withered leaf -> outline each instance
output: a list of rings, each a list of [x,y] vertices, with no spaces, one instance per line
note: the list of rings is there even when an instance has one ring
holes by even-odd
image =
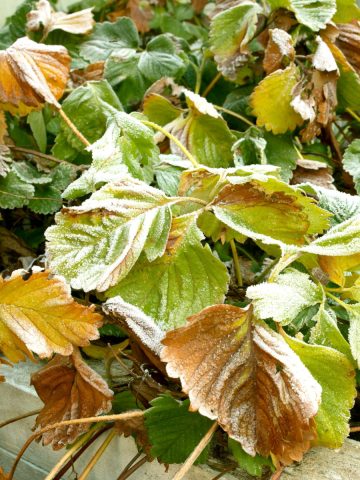
[[[295,50],[293,46],[292,37],[284,30],[277,28],[269,30],[269,40],[265,52],[263,64],[265,72],[269,74],[276,70],[287,66],[295,58]]]
[[[208,2],[208,0],[191,0],[191,3],[193,8],[195,12],[196,13],[200,13]]]
[[[334,179],[332,175],[332,171],[330,167],[325,163],[312,160],[304,159],[297,159],[297,166],[293,173],[292,184],[311,183],[318,186],[329,189],[335,189],[334,183]]]
[[[0,176],[5,177],[10,170],[10,165],[12,161],[12,160],[9,147],[5,145],[1,144],[0,145]]]
[[[8,134],[6,119],[5,114],[3,111],[0,111],[0,144],[4,144],[5,142],[5,138]]]
[[[100,61],[90,65],[84,69],[77,69],[71,71],[71,79],[75,86],[79,86],[89,81],[99,81],[103,79],[105,61]]]
[[[338,46],[354,69],[360,74],[360,21],[353,21],[352,23],[344,24],[338,24],[337,27],[339,33],[335,43]]]
[[[149,459],[152,458],[150,453],[151,447],[146,429],[144,420],[144,416],[138,416],[130,418],[116,421],[114,428],[119,435],[124,435],[124,437],[134,436],[136,441],[137,445],[143,449]]]
[[[36,10],[31,10],[27,15],[27,29],[30,31],[39,31],[42,25],[44,28],[43,37],[46,37],[51,31],[59,29],[72,34],[87,34],[91,32],[95,23],[92,12],[92,8],[78,11],[71,14],[67,14],[63,12],[55,12],[52,8],[48,0],[39,0],[36,5]]]
[[[316,436],[314,417],[318,411],[321,395],[321,388],[300,360],[285,343],[281,336],[269,328],[266,324],[255,319],[251,309],[245,310],[238,307],[223,304],[209,307],[189,318],[187,325],[168,333],[163,341],[164,347],[161,356],[164,362],[168,362],[167,371],[170,376],[180,378],[184,392],[188,393],[191,403],[191,408],[212,419],[216,419],[229,436],[240,442],[245,451],[253,456],[257,453],[264,456],[273,455],[283,464],[301,460],[303,453],[309,449],[310,443]]]
[[[116,21],[116,19],[122,16],[130,17],[135,23],[137,28],[140,33],[145,33],[149,31],[150,27],[149,23],[153,16],[152,8],[149,1],[133,0],[127,0],[126,5],[119,9],[109,13],[108,17],[110,21]]]
[[[42,358],[49,357],[54,353],[68,355],[73,352],[73,346],[84,346],[99,336],[98,329],[102,323],[102,317],[94,311],[94,306],[86,307],[75,302],[70,293],[70,288],[61,276],[53,276],[47,271],[35,272],[29,277],[24,270],[16,270],[9,279],[0,278],[0,350],[12,361],[16,362],[24,359],[25,355],[31,356],[29,350],[37,354]]]
[[[26,115],[32,110],[40,109],[46,101],[60,109],[58,101],[62,96],[68,79],[71,59],[66,49],[62,46],[58,46],[39,44],[23,36],[7,49],[0,52],[0,108],[7,110],[14,114]]]
[[[102,378],[84,362],[78,350],[75,350],[70,357],[55,356],[45,367],[32,375],[31,382],[40,398],[45,404],[37,418],[35,426],[39,429],[60,421],[96,416],[106,413],[111,409],[113,393]],[[50,445],[56,450],[74,442],[78,436],[89,430],[91,424],[78,424],[60,427],[42,434],[42,445]]]

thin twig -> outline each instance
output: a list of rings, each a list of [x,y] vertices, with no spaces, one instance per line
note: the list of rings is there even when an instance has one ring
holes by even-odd
[[[360,432],[360,426],[353,426],[355,427],[351,427],[350,430],[351,433],[358,432]]]
[[[137,470],[148,461],[147,457],[145,456],[137,462],[130,468],[127,468],[129,469],[123,471],[117,479],[118,480],[124,480],[128,478]]]
[[[256,125],[245,117],[224,107],[219,106],[217,105],[213,105],[215,109],[221,111],[238,119],[239,119],[250,126],[256,127]]]
[[[86,480],[94,467],[110,444],[113,439],[117,434],[115,430],[113,429],[112,429],[104,441],[100,446],[98,450],[97,450],[84,470],[79,477],[78,480]]]
[[[36,415],[40,413],[41,409],[37,409],[39,410],[34,410],[20,415],[9,419],[1,423],[0,424],[0,428],[2,428],[8,425],[23,419]]]
[[[231,467],[230,467],[221,472],[211,479],[212,480],[218,480],[224,476],[226,474],[235,470],[237,468],[233,466]]]
[[[239,257],[237,251],[237,250],[234,239],[230,239],[230,245],[232,253],[233,259],[234,268],[237,281],[239,287],[243,287],[243,282]]]
[[[10,149],[15,151],[16,152],[24,153],[48,160],[49,161],[57,163],[68,163],[73,166],[75,165],[70,163],[64,160],[57,159],[56,157],[34,150],[26,148],[9,145],[7,145]]]
[[[206,97],[214,87],[218,81],[219,81],[222,76],[221,72],[218,72],[217,74],[211,81],[207,86],[202,94],[203,97]]]
[[[119,480],[119,479],[123,473],[124,473],[132,467],[132,466],[139,458],[143,453],[141,450],[136,453],[125,467],[120,474],[120,475],[117,480]]]
[[[143,411],[135,411],[119,414],[107,415],[95,417],[91,417],[78,419],[68,420],[60,422],[55,423],[47,426],[31,435],[28,439],[24,444],[17,456],[10,472],[7,480],[12,480],[17,466],[22,457],[24,453],[33,441],[44,433],[53,429],[64,426],[69,425],[104,422],[120,420],[124,420],[144,415],[143,414]]]
[[[181,480],[189,470],[210,441],[214,433],[218,427],[218,423],[214,422],[211,427],[208,431],[204,436],[197,446],[187,459],[180,469],[175,475],[172,480]]]
[[[69,118],[64,111],[60,108],[59,111],[60,115],[68,126],[84,145],[87,147],[91,145],[90,143],[82,134],[77,128],[74,124]]]
[[[360,122],[360,116],[351,109],[350,108],[346,108],[346,110],[353,118],[359,122]]]

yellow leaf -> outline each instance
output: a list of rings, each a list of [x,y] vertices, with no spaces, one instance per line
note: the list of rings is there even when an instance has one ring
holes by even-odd
[[[68,79],[71,59],[66,49],[62,46],[45,45],[34,42],[23,36],[7,49],[0,52],[0,108],[9,111],[13,114],[26,115],[33,110],[40,109],[46,101],[60,109],[58,101],[62,96]]]
[[[319,256],[319,263],[322,269],[329,277],[331,281],[342,287],[346,286],[345,285],[345,272],[353,269],[356,267],[360,266],[360,253],[352,255],[344,256]]]
[[[302,117],[296,112],[291,105],[292,98],[292,92],[299,80],[299,73],[294,64],[283,70],[277,70],[263,79],[254,90],[251,99],[251,104],[259,126],[265,126],[266,130],[271,131],[276,134],[284,133],[288,130],[293,130],[298,126],[302,125],[303,121]]]
[[[70,289],[62,277],[50,275],[48,271],[34,273],[27,279],[23,278],[24,270],[18,270],[7,280],[0,278],[0,350],[12,361],[17,362],[31,356],[30,350],[42,358],[49,357],[54,353],[68,355],[73,352],[73,345],[80,346],[87,346],[90,340],[98,338],[98,328],[101,324],[102,317],[94,311],[94,306],[86,307],[76,303],[71,296]]]

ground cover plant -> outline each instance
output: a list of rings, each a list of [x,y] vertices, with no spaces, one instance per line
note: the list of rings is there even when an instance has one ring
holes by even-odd
[[[312,445],[338,449],[351,431],[359,431],[359,407],[356,403],[360,360],[360,11],[355,0],[229,0],[214,2],[199,0],[82,0],[71,4],[67,13],[59,10],[56,1],[24,1],[0,31],[0,270],[0,346],[3,383],[14,362],[33,361],[39,364],[30,381],[44,405],[35,418],[35,430],[8,473],[0,468],[0,479],[12,480],[25,449],[35,438],[54,450],[64,448],[64,455],[46,479],[70,478],[78,457],[101,435],[98,452],[77,478],[85,480],[116,435],[134,436],[139,453],[127,467],[110,478],[123,480],[150,461],[182,465],[174,478],[180,480],[194,463],[211,463],[221,474],[239,467],[256,476],[280,478],[284,467],[301,460]]]

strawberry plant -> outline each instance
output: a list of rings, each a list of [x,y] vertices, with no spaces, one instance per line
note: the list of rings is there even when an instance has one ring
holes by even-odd
[[[0,255],[2,275],[0,279],[0,381],[4,382],[12,364],[29,360],[40,364],[30,380],[44,405],[35,420],[35,430],[7,474],[0,467],[0,478],[12,480],[23,452],[35,438],[54,449],[69,448],[46,479],[60,479],[72,466],[71,456],[79,457],[99,436],[103,437],[98,457],[116,435],[133,436],[139,452],[129,467],[110,478],[124,479],[147,461],[157,460],[164,464],[183,464],[174,478],[180,480],[195,462],[206,463],[212,457],[223,472],[240,467],[252,475],[279,478],[284,467],[300,460],[313,445],[338,449],[351,432],[359,431],[357,393],[360,359],[360,56],[360,11],[355,0],[272,0],[176,1],[101,0],[72,2],[67,12],[60,11],[55,0],[25,0],[0,31]],[[78,478],[85,480],[95,465],[93,459]]]

